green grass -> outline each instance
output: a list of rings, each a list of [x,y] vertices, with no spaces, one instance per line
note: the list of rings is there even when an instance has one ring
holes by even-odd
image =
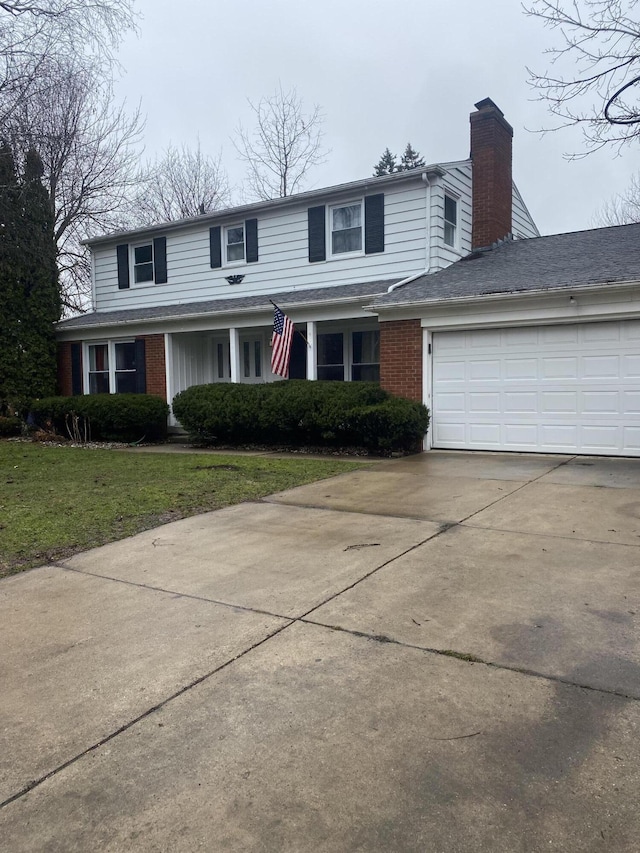
[[[280,459],[212,454],[123,452],[115,450],[46,446],[26,442],[0,441],[0,576],[66,557],[75,552],[116,540],[179,518],[245,501],[258,499],[274,492],[361,467],[361,463],[334,459],[322,460],[302,458]]]

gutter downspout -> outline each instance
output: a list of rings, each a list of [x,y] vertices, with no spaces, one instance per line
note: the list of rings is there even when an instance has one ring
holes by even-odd
[[[421,178],[425,185],[425,266],[423,270],[389,286],[386,293],[390,293],[401,287],[426,274],[430,274],[431,264],[431,250],[430,227],[431,195],[431,184],[429,180],[428,174],[426,171],[422,173]]]

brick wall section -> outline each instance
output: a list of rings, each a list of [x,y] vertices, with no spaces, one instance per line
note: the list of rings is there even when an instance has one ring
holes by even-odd
[[[380,322],[380,362],[381,386],[392,394],[421,402],[423,398],[422,369],[423,332],[418,319]]]
[[[145,344],[146,380],[146,387],[147,393],[159,396],[166,400],[166,373],[165,352],[164,335],[159,334],[144,336]]]
[[[473,182],[472,195],[472,249],[487,247],[512,233],[512,144],[513,130],[497,106],[488,98],[475,105],[478,111],[470,114],[471,132],[471,153]]]
[[[72,396],[72,374],[71,351],[71,342],[63,342],[58,344],[57,353],[57,393],[63,396]]]

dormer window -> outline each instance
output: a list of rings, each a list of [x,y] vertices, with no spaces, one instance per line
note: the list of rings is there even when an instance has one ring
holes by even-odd
[[[444,202],[444,243],[453,247],[456,245],[457,228],[457,201],[449,196],[445,195]]]
[[[241,262],[245,260],[245,229],[243,224],[240,224],[226,228],[226,263],[233,263]]]

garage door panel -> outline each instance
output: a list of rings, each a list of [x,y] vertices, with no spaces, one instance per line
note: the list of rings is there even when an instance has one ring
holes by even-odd
[[[536,327],[433,334],[433,379],[432,442],[435,447],[522,450],[565,453],[573,452],[640,455],[640,320],[551,327]]]
[[[541,369],[539,379],[576,379],[578,374],[578,359],[575,357],[541,357]]]
[[[582,358],[582,378],[587,379],[613,378],[618,380],[620,368],[618,356],[614,355],[604,356],[600,355],[598,356],[586,356]]]

